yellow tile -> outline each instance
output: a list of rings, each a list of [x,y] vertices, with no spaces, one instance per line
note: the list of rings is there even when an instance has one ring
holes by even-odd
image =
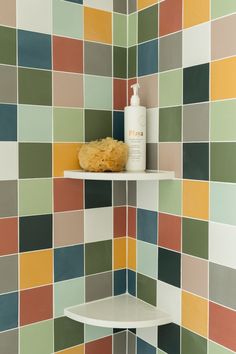
[[[211,99],[216,100],[227,99],[236,97],[236,57],[232,57],[224,60],[216,61],[211,63]]]
[[[112,44],[112,14],[109,12],[99,10],[91,8],[85,7],[84,10],[84,32],[85,40],[88,40]]]
[[[84,354],[84,345],[79,345],[81,346],[77,346],[72,348],[66,349],[62,351],[58,352],[58,354]]]
[[[126,268],[126,237],[122,237],[124,238],[118,238],[114,239],[114,269],[117,269]]]
[[[54,156],[53,154],[54,168],[54,176],[57,177],[63,176],[64,172],[64,170],[68,170],[73,169],[75,170],[80,168],[78,158],[78,152],[81,146],[81,144],[75,143],[54,143],[53,146]]]
[[[160,1],[156,0],[138,0],[138,10],[142,9],[147,7],[158,3]]]
[[[53,277],[53,259],[51,250],[44,251],[40,251],[34,252],[24,253],[20,255],[20,288],[23,289],[44,285],[52,283]]]
[[[182,325],[190,330],[191,330],[197,333],[202,336],[206,337],[207,335],[208,321],[208,302],[207,300],[191,294],[184,292],[182,292]]]
[[[209,215],[209,182],[202,182],[185,180],[183,183],[183,215],[186,216],[207,220]]]
[[[209,21],[210,15],[210,0],[184,0],[184,28],[190,27],[204,22]]]
[[[128,268],[134,270],[136,270],[136,240],[131,238],[128,238]]]

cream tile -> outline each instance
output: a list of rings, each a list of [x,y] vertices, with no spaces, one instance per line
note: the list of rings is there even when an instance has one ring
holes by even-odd
[[[18,178],[18,144],[14,142],[0,142],[0,179],[3,180],[13,180]]]
[[[84,238],[86,243],[112,239],[112,229],[113,217],[112,208],[110,207],[105,208],[86,209],[85,211],[84,228]]]
[[[113,0],[84,0],[84,6],[86,6],[90,7],[107,11],[112,11],[113,9]]]
[[[138,181],[137,184],[137,206],[138,208],[156,211],[158,207],[158,182],[156,181]]]
[[[173,322],[177,323],[175,324],[180,324],[181,318],[181,290],[178,288],[168,284],[161,281],[158,281],[158,288],[157,293],[158,305],[157,305],[159,309],[164,311],[168,313],[172,318]]]

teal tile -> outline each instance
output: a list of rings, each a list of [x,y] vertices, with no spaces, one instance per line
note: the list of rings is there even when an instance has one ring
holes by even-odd
[[[236,225],[236,210],[235,206],[236,194],[236,184],[216,183],[212,182],[210,188],[210,220],[221,223],[233,225]]]
[[[169,72],[161,73],[159,79],[159,103],[160,107],[171,106],[177,106],[182,104],[182,94],[183,88],[182,69],[177,69],[179,70],[174,70]]]
[[[112,108],[112,79],[103,77],[85,75],[85,108],[90,109],[104,109],[111,110]]]
[[[84,142],[84,132],[83,111],[82,109],[58,108],[54,108],[53,115],[53,125],[54,129],[53,132],[53,138],[55,142]]]
[[[32,348],[34,353],[35,354],[48,354],[53,352],[53,321],[49,320],[51,321],[46,321],[39,323],[26,326],[20,328],[20,354],[32,354]]]
[[[138,272],[150,277],[156,278],[157,276],[157,246],[155,245],[150,244],[146,242],[141,241],[137,241],[137,270]]]
[[[96,340],[104,337],[109,336],[113,334],[113,329],[109,328],[97,327],[95,326],[85,325],[85,342],[88,342]]]
[[[236,100],[225,100],[227,101],[212,102],[211,105],[211,126],[210,124],[211,130],[210,134],[211,136],[211,141],[236,141]]]
[[[177,180],[175,181],[160,181],[159,190],[159,211],[168,213],[172,214],[181,215],[181,195],[182,185],[181,181]]]
[[[113,16],[113,43],[115,46],[126,47],[127,47],[127,16],[125,15],[114,13]]]

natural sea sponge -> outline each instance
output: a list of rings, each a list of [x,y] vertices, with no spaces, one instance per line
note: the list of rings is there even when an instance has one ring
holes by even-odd
[[[119,172],[123,170],[127,161],[128,155],[128,146],[121,141],[117,141],[109,137],[98,141],[94,141],[84,144],[81,148],[78,154],[79,161],[81,168],[87,171],[94,172]]]

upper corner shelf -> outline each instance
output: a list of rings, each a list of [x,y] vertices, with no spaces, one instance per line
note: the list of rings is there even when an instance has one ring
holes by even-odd
[[[97,180],[131,181],[136,181],[141,180],[145,181],[162,180],[170,180],[175,177],[175,173],[172,171],[155,171],[149,170],[142,172],[128,172],[124,171],[122,172],[102,172],[104,173],[96,172],[88,172],[81,170],[68,170],[64,172],[64,177],[74,179]]]

